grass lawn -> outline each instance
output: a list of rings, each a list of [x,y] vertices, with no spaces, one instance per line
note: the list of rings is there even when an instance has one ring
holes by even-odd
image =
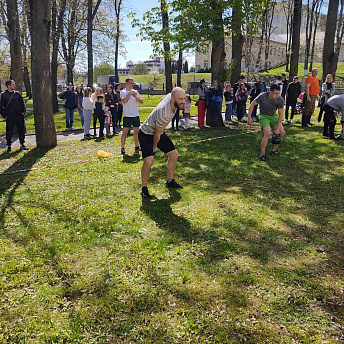
[[[272,69],[265,73],[258,73],[264,75],[279,75],[283,73],[289,74],[285,72],[285,66],[283,66],[278,68]],[[344,62],[338,62],[337,75],[339,77],[344,78]],[[301,77],[304,75],[304,65],[303,63],[299,63],[298,70],[298,76]],[[314,63],[313,66],[314,68],[318,68],[319,72],[318,74],[320,79],[322,75],[322,63]]]
[[[343,214],[344,166],[343,143],[323,140],[319,124],[305,131],[297,124],[287,129],[287,136],[281,147],[282,156],[272,158],[268,164],[257,160],[261,133],[246,133],[247,126],[240,124],[238,129],[208,130],[170,133],[180,155],[176,177],[185,189],[170,192],[165,188],[166,158],[158,152],[152,171],[150,190],[157,198],[144,203],[139,196],[141,160],[134,157],[118,158],[121,140],[118,136],[101,142],[89,141],[64,143],[47,152],[36,149],[25,152],[15,150],[9,159],[5,152],[0,152],[0,205],[0,343],[160,343],[339,343],[344,341]],[[97,149],[113,152],[116,158],[100,161],[96,159]],[[61,167],[9,174],[9,173],[55,163]],[[197,140],[225,135],[230,137],[193,144]],[[133,139],[130,135],[127,150],[133,150]],[[67,164],[79,160],[89,160],[79,164]]]

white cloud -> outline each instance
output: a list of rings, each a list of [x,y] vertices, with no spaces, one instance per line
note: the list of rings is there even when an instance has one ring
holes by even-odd
[[[147,44],[151,45],[151,41],[145,40],[143,41],[131,41],[125,43],[127,44]]]

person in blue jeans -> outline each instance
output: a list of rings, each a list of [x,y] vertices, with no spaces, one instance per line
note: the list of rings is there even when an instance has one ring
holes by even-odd
[[[73,130],[74,111],[77,107],[77,96],[74,91],[74,87],[72,82],[70,82],[67,89],[59,94],[58,95],[59,98],[65,100],[65,104],[64,106],[66,114],[66,130]]]
[[[226,109],[225,116],[225,120],[229,123],[233,122],[232,121],[231,118],[232,112],[233,100],[234,98],[232,89],[231,84],[227,84],[229,85],[226,85],[224,94]]]
[[[222,110],[223,92],[222,88],[219,84],[218,86],[218,82],[215,78],[213,81],[213,86],[210,90],[211,94],[211,126],[213,127],[217,127],[224,126],[223,120],[222,117]]]

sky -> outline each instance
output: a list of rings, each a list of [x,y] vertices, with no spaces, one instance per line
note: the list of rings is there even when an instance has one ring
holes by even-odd
[[[142,20],[143,14],[147,11],[154,7],[158,7],[160,5],[158,0],[125,0],[125,6],[124,10],[126,14],[124,15],[123,20],[123,30],[127,37],[127,41],[124,42],[124,45],[127,52],[127,57],[119,56],[119,63],[120,67],[124,68],[127,61],[131,60],[135,62],[142,61],[149,59],[153,52],[150,41],[141,41],[141,38],[136,36],[139,32],[139,28],[132,28],[131,23],[132,19],[127,19],[127,14],[131,12],[135,12],[138,19]],[[186,57],[189,63],[189,67],[194,65],[194,56],[192,55]]]

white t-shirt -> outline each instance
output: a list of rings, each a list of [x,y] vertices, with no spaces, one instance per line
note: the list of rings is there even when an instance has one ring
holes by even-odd
[[[135,97],[131,96],[128,101],[129,102],[124,103],[123,101],[123,117],[139,117],[139,113],[137,101]],[[132,92],[125,89],[123,90],[121,90],[120,95],[121,99],[127,96],[129,92]],[[140,97],[139,93],[137,91],[137,97]]]

